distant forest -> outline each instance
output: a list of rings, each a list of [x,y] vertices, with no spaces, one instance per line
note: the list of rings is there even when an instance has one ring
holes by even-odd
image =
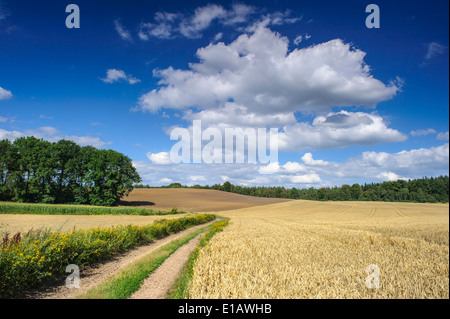
[[[30,136],[18,138],[11,142],[5,139],[0,141],[0,200],[35,203],[56,203],[87,204],[105,206],[114,206],[118,204],[121,198],[132,190],[135,183],[141,183],[141,178],[133,166],[131,159],[124,155],[113,150],[100,150],[90,146],[80,146],[70,140],[61,140],[57,142],[50,142]]]
[[[393,202],[402,201],[406,202],[435,203],[440,202],[444,203],[449,201],[449,176],[440,176],[438,177],[427,177],[407,181],[401,180],[378,183],[345,185],[338,187],[330,187],[299,189],[295,188],[275,187],[270,187],[258,186],[248,187],[236,185],[226,182],[222,184],[208,185],[204,186],[196,185],[189,188],[220,190],[244,195],[273,198],[286,198],[293,199],[343,201],[380,201]],[[189,186],[184,186],[179,183],[173,183],[162,188],[180,188]],[[151,187],[147,186],[139,185],[135,188]]]

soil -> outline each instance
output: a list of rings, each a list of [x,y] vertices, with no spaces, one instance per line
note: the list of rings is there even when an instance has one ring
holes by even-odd
[[[131,296],[131,299],[163,299],[166,297],[174,283],[183,269],[190,255],[198,245],[200,240],[201,234],[200,234],[186,244],[177,249],[174,253],[170,255],[160,267],[144,281],[139,291],[138,291]]]
[[[171,189],[153,188],[148,189],[135,189],[126,197],[121,201],[120,205],[125,206],[136,206],[148,208],[156,210],[170,211],[174,207],[181,211],[192,212],[211,212],[224,211],[250,207],[284,202],[290,199],[282,199],[255,197],[214,190],[202,189],[178,188]]]

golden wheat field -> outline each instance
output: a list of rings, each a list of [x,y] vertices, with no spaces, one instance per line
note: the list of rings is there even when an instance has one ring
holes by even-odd
[[[449,298],[449,204],[388,203],[378,202],[333,202],[289,201],[280,203],[221,212],[220,215],[231,218],[230,224],[223,232],[216,235],[209,246],[201,252],[194,269],[190,298],[297,298]]]

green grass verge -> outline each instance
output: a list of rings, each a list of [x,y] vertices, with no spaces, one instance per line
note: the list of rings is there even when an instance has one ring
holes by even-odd
[[[170,211],[164,211],[135,207],[109,207],[85,205],[52,204],[34,204],[24,203],[0,202],[0,214],[34,214],[57,215],[140,215],[144,216],[155,215],[167,215],[182,214],[187,212],[179,211],[175,207]]]
[[[187,243],[205,230],[205,228],[202,228],[169,243],[147,255],[123,270],[117,275],[106,282],[77,297],[77,299],[125,299],[130,297],[134,292],[138,291],[145,279],[152,273],[173,253],[180,247]]]
[[[138,245],[144,244],[194,226],[206,223],[215,219],[215,214],[200,214],[192,216],[168,220],[164,219],[155,221],[153,224],[144,226],[129,225],[125,226],[101,227],[84,230],[76,230],[68,232],[34,231],[21,236],[19,234],[12,237],[5,235],[1,241],[0,248],[0,298],[8,298],[18,295],[25,290],[37,287],[46,281],[64,276],[66,265],[75,264],[80,268],[106,260],[116,254],[130,249]]]
[[[195,263],[197,259],[202,248],[204,248],[215,234],[222,231],[228,224],[230,222],[227,220],[223,220],[217,222],[210,226],[209,230],[202,238],[198,246],[195,250],[190,256],[186,265],[183,271],[174,284],[170,292],[167,297],[167,299],[189,299],[189,286],[192,279]]]

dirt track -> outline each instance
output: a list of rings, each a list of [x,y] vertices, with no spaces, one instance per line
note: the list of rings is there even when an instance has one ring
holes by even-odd
[[[173,284],[182,270],[188,259],[190,254],[193,252],[198,245],[202,235],[200,234],[186,244],[177,249],[172,255],[170,255],[160,267],[146,279],[139,290],[131,296],[131,299],[164,299],[169,292]]]
[[[65,281],[57,285],[34,291],[28,294],[26,298],[35,299],[72,299],[87,292],[89,290],[106,281],[118,273],[129,265],[166,244],[181,237],[197,230],[211,224],[211,222],[206,224],[198,225],[156,241],[150,244],[138,247],[130,251],[115,257],[111,261],[95,266],[80,271],[80,288],[74,288],[70,289],[65,286]],[[168,257],[169,263],[182,268],[190,253],[186,248],[190,248],[193,244],[197,245],[192,239],[189,243],[179,248],[173,255],[177,253],[174,258]],[[171,285],[174,281],[178,273],[170,269],[167,271],[167,264],[159,273],[162,277],[165,285]],[[177,252],[182,248],[183,255]],[[137,298],[148,298],[142,295]],[[163,263],[157,271],[164,265]],[[160,292],[158,296],[161,296],[161,289]],[[162,298],[166,295],[163,295],[159,298]]]

